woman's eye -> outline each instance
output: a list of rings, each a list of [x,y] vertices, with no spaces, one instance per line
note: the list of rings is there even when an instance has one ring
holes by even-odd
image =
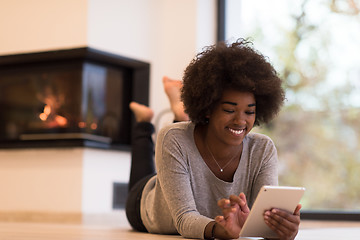
[[[256,111],[249,111],[245,113],[251,115],[256,113],[254,112]]]
[[[235,111],[233,110],[228,110],[224,109],[225,112],[229,113],[233,113]]]

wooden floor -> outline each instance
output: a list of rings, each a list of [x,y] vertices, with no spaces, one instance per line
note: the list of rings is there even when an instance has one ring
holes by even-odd
[[[162,236],[160,237],[156,235],[133,232],[129,228],[94,226],[91,227],[87,226],[79,226],[65,225],[30,223],[32,224],[16,223],[0,223],[0,239],[3,240],[110,240],[141,239],[179,239],[179,236]]]
[[[0,222],[0,240],[116,240],[135,239],[133,240],[148,239],[150,240],[155,239],[184,239],[177,235],[159,235],[144,233],[140,233],[132,231],[125,218],[124,213],[120,212],[114,215],[101,218],[97,217],[89,217],[81,224],[36,223],[4,222]],[[317,240],[321,239],[332,240],[343,239],[350,240],[360,239],[360,222],[329,222],[307,221],[302,221],[300,231],[296,240]]]
[[[119,212],[109,215],[98,217],[100,216],[85,216],[82,224],[62,223],[64,224],[56,223],[36,223],[14,222],[0,222],[0,240],[125,240],[132,239],[136,240],[145,239],[184,239],[178,235],[158,235],[145,233],[141,233],[133,231],[127,221],[123,211],[119,211]]]

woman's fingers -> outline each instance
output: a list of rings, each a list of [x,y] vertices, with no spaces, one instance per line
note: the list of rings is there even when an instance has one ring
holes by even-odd
[[[220,199],[217,203],[219,207],[223,209],[226,208],[230,207],[230,200],[228,199],[222,198],[224,199]]]
[[[294,211],[293,215],[296,215],[300,216],[300,211],[302,207],[301,203],[300,205],[299,203]]]
[[[273,209],[270,211],[266,211],[264,215],[264,219],[267,225],[277,233],[281,238],[282,239],[291,239],[296,236],[299,227],[300,221],[300,216],[299,211],[301,207],[302,206],[298,206],[294,212],[296,215],[291,214],[285,211],[278,209]]]
[[[237,211],[236,206],[232,206],[229,199],[222,199],[218,201],[218,205],[222,210],[222,215],[225,217],[223,218],[228,218],[230,214],[231,214]]]
[[[231,195],[229,199],[230,199],[231,205],[238,204],[240,207],[242,212],[249,213],[250,211],[250,210],[247,204],[246,197],[244,193],[240,193],[239,196],[233,195]]]
[[[223,226],[225,225],[225,220],[224,216],[216,216],[215,219],[216,222]]]

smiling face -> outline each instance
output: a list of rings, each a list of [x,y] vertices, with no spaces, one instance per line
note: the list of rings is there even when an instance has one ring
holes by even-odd
[[[221,100],[215,107],[209,118],[209,122],[207,130],[207,136],[213,138],[217,143],[233,146],[240,145],[246,135],[250,132],[254,125],[256,114],[256,103],[254,95],[249,92],[243,92],[229,89],[224,91]]]

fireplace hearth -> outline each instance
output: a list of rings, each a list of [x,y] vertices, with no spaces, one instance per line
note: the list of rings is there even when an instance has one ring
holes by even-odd
[[[86,47],[82,48],[12,55],[0,56],[0,148],[54,147],[84,146],[105,148],[128,149],[131,141],[131,131],[134,121],[128,106],[131,101],[136,101],[148,105],[149,87],[149,64],[144,62],[124,57],[114,54]]]

